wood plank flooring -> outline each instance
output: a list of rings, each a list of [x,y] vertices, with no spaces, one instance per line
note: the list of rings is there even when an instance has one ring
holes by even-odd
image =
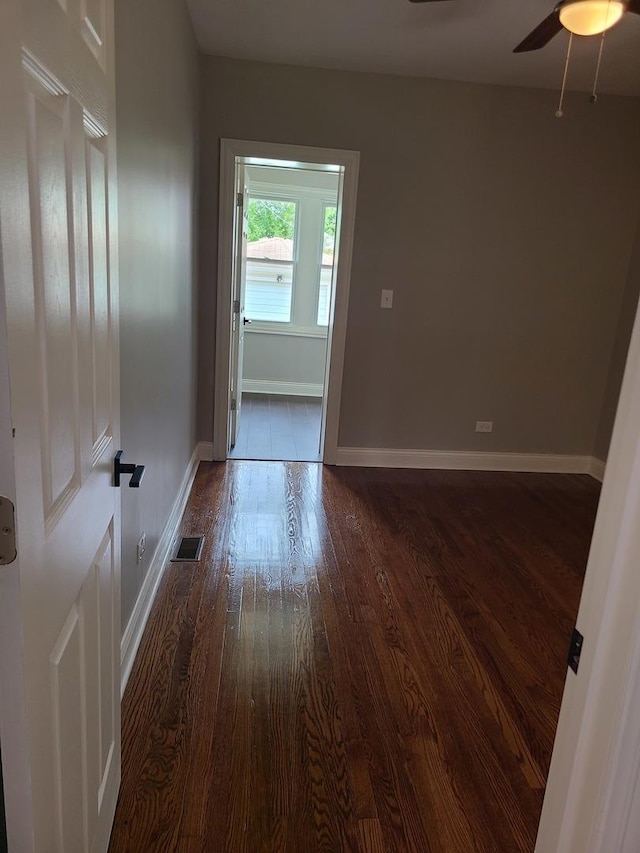
[[[202,562],[167,567],[123,702],[123,780],[109,853],[309,853],[316,851],[375,853],[532,853],[565,675],[568,640],[574,623],[599,493],[598,483],[585,476],[328,468],[306,463],[232,462],[201,464],[182,526],[183,534],[206,534]]]
[[[231,459],[252,460],[278,460],[320,462],[319,448],[322,414],[322,398],[243,393],[239,432],[236,443],[229,455]]]

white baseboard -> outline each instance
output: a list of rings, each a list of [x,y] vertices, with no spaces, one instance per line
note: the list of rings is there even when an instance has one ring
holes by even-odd
[[[590,467],[588,473],[594,478],[601,482],[603,481],[606,466],[606,462],[596,457],[590,457]]]
[[[214,461],[213,450],[213,442],[199,442],[196,448],[197,457],[199,461]]]
[[[298,396],[323,397],[323,385],[320,384],[265,380],[252,380],[244,379],[242,383],[242,392],[281,395]]]
[[[501,471],[552,473],[586,473],[601,482],[604,477],[606,463],[596,457],[576,455],[496,453],[461,451],[404,450],[371,448],[338,447],[335,465],[344,466],[432,469]],[[200,442],[197,448],[199,461],[213,461],[213,444],[209,442]]]
[[[121,696],[123,695],[129,678],[138,649],[176,532],[186,505],[201,457],[199,451],[201,445],[197,445],[186,470],[176,498],[153,556],[151,560],[135,605],[121,640]]]
[[[593,457],[577,455],[501,453],[489,452],[412,450],[345,447],[338,447],[337,451],[336,464],[342,466],[354,466],[400,468],[462,470],[561,473],[586,473],[599,479],[598,472],[604,471],[604,465]]]

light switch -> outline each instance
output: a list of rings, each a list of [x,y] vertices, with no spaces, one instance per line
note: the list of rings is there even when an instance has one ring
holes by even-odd
[[[393,290],[382,289],[381,294],[381,308],[391,309],[393,304]]]

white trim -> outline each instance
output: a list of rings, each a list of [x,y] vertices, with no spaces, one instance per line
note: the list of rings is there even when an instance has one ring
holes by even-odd
[[[83,109],[83,124],[86,134],[91,138],[97,140],[105,138],[108,134],[107,128],[89,112],[85,109]]]
[[[138,649],[177,529],[186,505],[201,457],[200,452],[201,445],[197,445],[190,460],[174,503],[151,561],[135,605],[121,640],[121,698],[124,693]]]
[[[242,385],[242,391],[249,393],[296,396],[323,397],[323,385],[319,384],[295,382],[267,380],[256,380],[244,379]]]
[[[208,461],[206,462],[214,461],[213,450],[213,442],[200,442],[196,448],[196,452],[198,456],[199,461]]]
[[[324,382],[325,393],[323,399],[324,410],[321,429],[321,440],[320,444],[323,462],[327,464],[335,464],[338,444],[339,420],[341,402],[349,300],[350,281],[354,238],[357,198],[357,187],[359,168],[359,152],[345,152],[344,172],[341,178],[338,198],[339,222],[339,238],[336,242],[336,253],[334,263],[335,282],[331,289],[331,303],[329,313],[327,353]]]
[[[268,321],[262,321],[252,320],[251,326],[247,325],[244,331],[245,335],[250,334],[300,337],[318,339],[327,339],[327,326],[317,326],[313,328],[298,326],[300,327],[286,325],[283,327],[278,327],[274,324],[269,324]]]
[[[344,466],[460,470],[500,471],[555,473],[584,473],[593,475],[594,461],[592,456],[548,454],[529,454],[463,451],[451,451],[346,447],[338,447],[336,454],[336,465]]]
[[[588,473],[594,478],[601,482],[603,481],[606,467],[606,462],[596,457],[591,457],[590,471],[589,469]]]
[[[51,72],[40,61],[35,55],[30,52],[27,48],[22,47],[22,67],[30,76],[46,93],[55,97],[61,97],[69,94],[69,89]]]
[[[302,166],[306,164],[334,165],[344,167],[339,193],[342,213],[332,313],[328,335],[329,365],[325,379],[324,462],[335,463],[341,396],[355,218],[359,161],[359,152],[352,151],[239,140],[222,139],[220,149],[220,180],[215,372],[213,427],[213,454],[215,459],[222,460],[227,459],[230,402],[231,294],[232,275],[233,219],[235,200],[235,165],[236,157],[288,162]]]

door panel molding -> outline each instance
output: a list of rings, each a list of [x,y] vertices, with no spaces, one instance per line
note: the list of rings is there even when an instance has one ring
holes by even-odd
[[[71,103],[68,95],[42,98],[30,92],[27,96],[28,159],[31,202],[31,225],[34,280],[34,307],[39,349],[40,420],[44,513],[47,532],[51,531],[72,500],[80,485],[79,388],[78,365],[78,327],[75,273],[74,228],[71,121]]]

